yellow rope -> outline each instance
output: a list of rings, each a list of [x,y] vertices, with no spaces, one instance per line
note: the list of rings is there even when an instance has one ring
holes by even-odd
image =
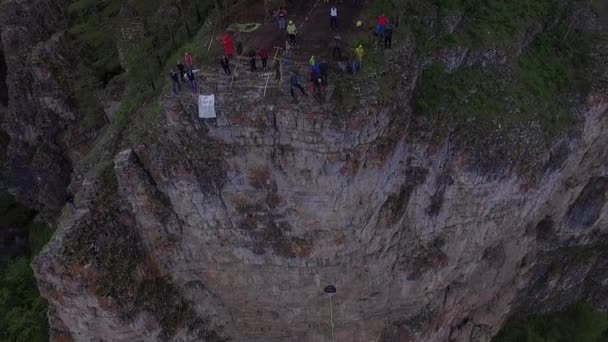
[[[330,305],[330,316],[331,326],[332,342],[335,342],[334,329],[333,314],[332,297],[333,296],[329,295]]]

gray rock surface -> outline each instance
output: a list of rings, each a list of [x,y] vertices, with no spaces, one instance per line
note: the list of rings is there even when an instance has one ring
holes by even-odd
[[[390,132],[390,115],[384,108],[371,108],[354,114],[338,127],[328,115],[288,105],[260,106],[246,112],[227,112],[215,122],[193,122],[187,103],[165,102],[166,132],[157,143],[123,151],[115,157],[116,198],[130,234],[137,234],[144,257],[126,256],[136,261],[128,291],[137,291],[135,278],[163,277],[188,302],[205,324],[200,325],[224,338],[242,341],[330,341],[329,303],[322,287],[333,283],[338,290],[333,299],[336,341],[400,340],[453,341],[488,341],[514,310],[532,311],[557,309],[579,300],[589,300],[606,309],[604,239],[608,226],[605,179],[608,174],[607,156],[608,98],[604,92],[589,97],[583,114],[585,122],[581,136],[571,141],[571,152],[558,170],[548,170],[536,185],[512,173],[481,175],[468,168],[466,154],[448,153],[449,141],[437,146],[409,142],[406,135],[384,150],[378,143]],[[61,260],[73,258],[61,251],[99,208],[93,203],[63,218],[60,232],[36,265],[45,292],[76,339],[112,336],[112,340],[145,340],[155,334],[144,327],[160,328],[162,315],[144,310],[127,310],[105,305],[121,299],[120,294],[97,295],[69,270]],[[193,340],[193,329],[177,319],[173,340]],[[104,261],[90,261],[79,267],[102,268]],[[94,242],[83,250],[115,249]],[[122,320],[106,317],[127,312],[139,312]],[[118,215],[106,207],[106,216]]]
[[[218,96],[218,120],[200,121],[195,118],[195,96],[161,98],[160,120],[151,123],[147,135],[121,142],[125,147],[98,173],[71,180],[77,192],[74,205],[62,209],[55,236],[33,264],[41,292],[50,302],[49,318],[52,341],[331,341],[329,297],[322,290],[328,283],[337,287],[331,306],[337,341],[488,341],[513,313],[552,311],[584,299],[608,310],[606,240],[608,225],[608,91],[598,83],[578,112],[581,127],[546,151],[531,153],[544,168],[535,181],[502,164],[484,173],[474,166],[473,157],[454,145],[453,137],[430,143],[415,121],[403,123],[420,67],[414,63],[392,71],[400,74],[402,87],[394,103],[380,105],[374,94],[359,93],[357,111],[340,114],[308,97],[295,104],[281,97],[281,83],[268,99],[260,99],[260,89],[244,89],[241,97]],[[9,139],[3,184],[27,203],[60,209],[70,176],[72,160],[80,158],[73,144],[79,135],[67,127],[79,117],[66,100],[62,82],[69,73],[68,43],[58,31],[51,1],[6,0],[1,4],[2,44],[8,70],[9,99],[2,127]],[[502,64],[506,52],[456,49],[442,52],[434,62],[443,62],[451,71],[466,65]],[[452,32],[462,19],[456,14],[438,25]],[[20,10],[32,23],[14,19]],[[522,49],[529,38],[522,36]]]
[[[70,137],[64,135],[66,127],[75,117],[68,100],[69,90],[66,86],[66,79],[69,75],[70,66],[66,54],[66,43],[61,34],[57,33],[60,29],[61,11],[61,1],[40,0],[36,1],[2,1],[0,8],[0,23],[1,45],[7,72],[4,81],[7,86],[7,102],[5,108],[1,109],[1,129],[7,137],[2,160],[2,174],[0,178],[0,187],[8,190],[15,195],[19,201],[37,209],[54,211],[61,207],[65,200],[65,193],[70,177],[71,167],[65,141]]]

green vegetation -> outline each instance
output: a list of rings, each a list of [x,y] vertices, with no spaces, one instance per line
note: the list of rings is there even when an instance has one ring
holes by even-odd
[[[41,342],[48,341],[48,325],[46,316],[47,306],[46,300],[40,297],[32,271],[29,264],[30,262],[29,258],[21,257],[4,264],[0,264],[0,341],[11,341],[20,342],[24,341],[31,342]]]
[[[493,46],[508,47],[533,27],[550,23],[559,13],[563,8],[566,1],[562,0],[513,0],[509,1],[497,0],[431,0],[427,1],[411,0],[402,1],[392,0],[377,0],[367,7],[364,14],[365,22],[372,28],[378,15],[385,13],[402,34],[411,33],[416,40],[419,52],[427,54],[442,48],[457,45],[463,47]],[[442,18],[452,17],[455,25],[455,32],[447,32],[445,25],[429,25],[429,19],[438,15]]]
[[[54,232],[46,224],[37,222],[30,222],[25,228],[28,232],[29,236],[28,243],[29,247],[30,255],[35,256],[39,254],[47,243],[50,241]]]
[[[493,68],[466,67],[449,74],[439,65],[432,66],[425,71],[419,83],[414,101],[414,108],[417,113],[435,120],[442,120],[455,125],[465,125],[471,118],[481,125],[499,122],[511,124],[535,121],[540,123],[548,138],[573,124],[572,105],[567,99],[580,92],[585,91],[589,85],[585,72],[586,59],[589,53],[590,39],[582,34],[571,34],[569,39],[563,40],[567,28],[561,25],[558,29],[540,35],[523,55],[512,64]]]
[[[0,193],[0,226],[5,227],[17,227],[24,226],[30,222],[35,214],[35,211],[17,203],[12,195],[8,193]]]
[[[31,342],[48,341],[47,304],[46,300],[40,297],[30,264],[31,259],[35,256],[50,239],[52,232],[47,226],[33,221],[35,215],[34,211],[16,202],[12,195],[5,193],[0,193],[0,230],[4,227],[20,227],[28,232],[29,246],[29,255],[9,260],[0,260],[0,341],[17,342],[26,341]]]
[[[103,115],[99,110],[100,106],[98,96],[109,80],[113,79],[124,85],[120,109],[113,115],[109,126],[90,151],[76,167],[81,172],[94,174],[102,171],[120,147],[118,142],[133,139],[139,143],[154,124],[160,113],[161,94],[168,92],[170,84],[168,77],[169,70],[175,67],[176,60],[183,60],[184,51],[192,53],[196,66],[209,61],[207,45],[214,30],[214,25],[202,25],[209,22],[213,8],[219,3],[226,7],[231,1],[208,1],[180,0],[169,2],[162,0],[138,0],[127,2],[120,0],[95,1],[79,0],[72,2],[68,9],[70,32],[77,45],[85,52],[83,63],[95,69],[87,74],[93,77],[82,81],[75,88],[81,92],[77,97],[79,105],[86,107],[84,124],[99,122]],[[119,65],[121,60],[125,70]]]
[[[533,24],[543,23],[547,19],[556,15],[563,1],[557,0],[538,0],[534,1],[524,0],[512,0],[508,1],[498,0],[434,0],[440,12],[444,14],[456,11],[462,12],[465,20],[462,24],[462,31],[457,32],[462,38],[477,44],[502,44],[511,42],[515,38],[522,34]]]
[[[70,21],[70,32],[84,52],[87,60],[95,69],[97,79],[105,82],[123,71],[120,65],[119,49],[129,50],[135,55],[130,58],[129,68],[144,68],[149,74],[163,66],[168,57],[182,44],[194,36],[212,6],[212,1],[196,1],[180,0],[170,4],[161,0],[136,0],[126,3],[122,0],[93,1],[89,0],[74,0],[67,9]],[[119,36],[124,37],[126,46],[121,46],[122,41],[116,41]]]
[[[375,25],[377,17],[384,14],[390,17],[394,15],[392,14],[398,13],[398,9],[403,5],[401,4],[397,5],[396,0],[375,0],[365,8],[365,17],[368,23]],[[392,21],[395,18],[391,18]]]
[[[53,233],[51,229],[43,223],[35,222],[34,219],[36,212],[29,208],[16,202],[14,197],[7,193],[0,193],[0,229],[3,227],[22,227],[22,229],[28,232],[28,243],[30,255],[34,256],[38,254],[50,239]]]
[[[592,305],[585,303],[581,303],[572,306],[563,312],[543,315],[537,315],[516,319],[506,325],[493,340],[495,342],[564,342],[568,341],[591,342],[601,341],[601,338],[606,338],[608,331],[608,314],[596,310]]]

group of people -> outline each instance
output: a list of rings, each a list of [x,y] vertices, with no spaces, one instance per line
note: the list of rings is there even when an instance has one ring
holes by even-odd
[[[170,74],[173,81],[173,90],[175,94],[181,90],[181,84],[189,81],[194,92],[197,90],[197,83],[193,68],[192,55],[186,52],[183,63],[178,61],[176,66],[178,70],[172,69]],[[321,90],[323,86],[327,86],[328,80],[329,65],[325,60],[318,63],[314,55],[309,59],[310,73],[310,79],[313,93]],[[289,52],[290,45],[296,45],[297,28],[293,20],[287,21],[287,11],[284,7],[280,7],[274,12],[280,32],[286,32],[288,37],[285,52]],[[379,45],[383,42],[385,48],[391,49],[393,30],[386,15],[382,14],[378,18],[374,33],[378,37]],[[230,59],[234,57],[233,49],[234,45],[232,36],[226,31],[221,38],[224,53],[220,58],[220,64],[225,75],[230,77],[233,73],[230,67]],[[257,59],[259,56],[264,71],[268,70],[267,64],[269,53],[267,49],[263,47],[256,50],[251,48],[248,52],[249,65],[252,72],[257,70]],[[354,50],[354,56],[349,60],[348,67],[354,75],[361,69],[365,52],[363,45],[359,44]],[[342,61],[344,43],[340,34],[335,34],[334,39],[334,45],[332,53],[332,60]],[[329,24],[330,30],[338,31],[338,8],[334,3],[329,10]],[[290,77],[291,95],[295,97],[294,88],[300,90],[302,94],[306,94],[303,86],[299,83],[297,75],[293,71]],[[360,6],[360,0],[352,0],[353,6]],[[362,27],[362,21],[357,21],[357,28]],[[238,55],[242,55],[242,46],[241,51],[237,51]],[[237,37],[237,50],[239,42]],[[327,4],[329,0],[324,0]]]
[[[289,42],[291,44],[296,44],[296,40],[297,28],[295,24],[292,20],[289,20],[288,24],[286,25],[287,10],[282,6],[273,13],[276,18],[278,23],[279,30],[280,32],[287,31]]]
[[[328,86],[328,79],[329,65],[326,61],[322,61],[319,63],[316,59],[314,55],[309,59],[310,73],[310,80],[312,84],[313,88],[313,92],[317,92],[320,91],[322,86]]]
[[[257,52],[253,49],[249,50],[249,55],[250,71],[253,71],[252,72],[257,70],[256,61],[256,56],[259,56],[261,60],[262,64],[262,68],[264,71],[268,70],[267,63],[267,59],[268,61],[269,54],[267,49],[262,47],[262,48],[258,49]]]
[[[388,49],[392,49],[392,35],[393,31],[392,27],[389,23],[388,18],[384,13],[378,17],[375,34],[379,39],[379,44],[384,43],[384,47]],[[309,62],[311,70],[311,81],[315,89],[319,89],[319,86],[327,86],[327,73],[329,67],[327,63],[317,64],[314,56],[311,56]],[[354,56],[351,58],[349,67],[354,75],[361,69],[365,52],[362,44],[359,44],[354,50]],[[334,37],[334,46],[332,52],[332,60],[342,61],[343,42],[342,38],[338,33]],[[338,30],[338,10],[335,4],[330,7],[330,30]],[[291,93],[294,97],[294,87],[299,88],[292,75],[291,84]],[[353,0],[353,5],[356,6],[360,5],[360,0]],[[357,21],[357,28],[362,27],[362,21]]]
[[[233,41],[231,36],[229,33],[225,33],[222,37],[222,43],[224,50],[224,55],[220,57],[220,64],[223,70],[225,75],[230,76],[232,73],[230,69],[229,59],[233,57]],[[256,56],[259,56],[262,62],[262,69],[267,71],[267,62],[269,55],[269,51],[263,47],[257,50],[249,50],[248,56],[249,58],[250,69],[252,72],[257,70],[256,60]]]
[[[193,62],[193,57],[189,52],[185,52],[183,62],[178,60],[176,63],[176,69],[171,69],[170,74],[173,86],[173,93],[176,94],[181,90],[181,84],[184,83],[189,82],[191,86],[193,92],[196,92],[198,88],[196,77],[194,73]]]

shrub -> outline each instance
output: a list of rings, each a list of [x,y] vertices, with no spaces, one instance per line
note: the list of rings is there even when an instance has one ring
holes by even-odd
[[[586,92],[590,83],[585,70],[589,53],[590,39],[581,32],[571,34],[569,39],[563,40],[567,27],[561,26],[554,30],[541,34],[515,62],[502,66],[484,68],[480,67],[464,67],[452,73],[447,73],[441,65],[434,65],[425,70],[418,84],[413,102],[415,112],[435,120],[440,119],[452,124],[461,124],[470,119],[474,119],[481,123],[499,121],[505,123],[539,122],[549,137],[572,125],[574,119],[572,101],[578,94]]]
[[[587,303],[580,303],[570,307],[562,312],[543,315],[535,315],[523,318],[516,319],[508,323],[498,334],[493,340],[493,342],[555,342],[568,341],[591,342],[600,341],[600,338],[608,333],[608,315],[595,309],[593,306]]]
[[[28,258],[22,257],[12,261],[7,265],[0,265],[0,340],[12,342],[41,342],[48,341],[48,325],[46,316],[47,308],[47,303],[45,299],[40,297],[32,271],[30,267]]]

